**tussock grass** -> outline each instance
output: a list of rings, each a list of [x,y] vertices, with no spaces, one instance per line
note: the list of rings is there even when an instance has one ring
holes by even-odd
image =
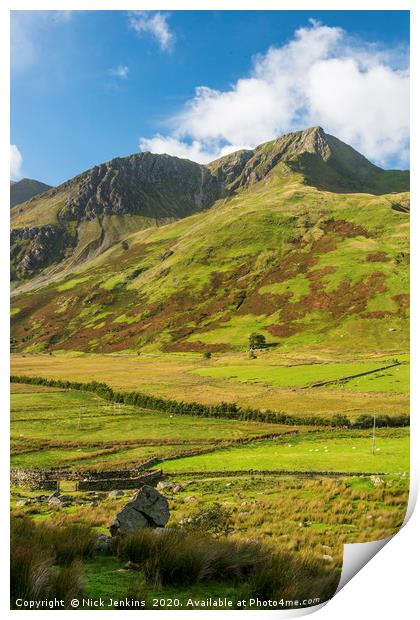
[[[68,606],[70,599],[79,595],[82,590],[82,583],[81,579],[82,569],[81,559],[92,555],[94,539],[90,528],[79,526],[65,526],[61,529],[43,524],[36,524],[28,518],[14,519],[11,526],[11,556],[10,560],[11,576],[11,607],[16,608],[16,598],[37,601],[47,598],[63,599]]]
[[[264,564],[257,567],[251,574],[247,582],[240,589],[238,599],[247,599],[258,598],[262,600],[276,600],[285,599],[301,601],[308,598],[308,592],[324,601],[332,597],[338,585],[338,577],[336,572],[327,571],[320,561],[311,554],[307,553],[297,560],[292,558],[287,554],[272,555]]]
[[[187,533],[174,528],[159,533],[154,530],[146,529],[134,535],[122,538],[118,541],[117,550],[119,557],[129,560],[141,566],[148,582],[158,586],[177,585],[183,586],[214,579],[222,580],[226,579],[236,581],[245,579],[255,566],[263,561],[266,555],[258,544],[254,543],[225,540],[219,540],[196,533]]]

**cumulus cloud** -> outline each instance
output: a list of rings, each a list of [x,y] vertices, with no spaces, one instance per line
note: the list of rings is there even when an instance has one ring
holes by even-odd
[[[146,33],[151,35],[158,43],[162,50],[168,51],[175,40],[175,34],[169,29],[168,20],[169,15],[166,13],[147,11],[133,11],[129,13],[129,21],[130,27],[140,34]]]
[[[115,77],[117,77],[123,79],[127,78],[129,73],[129,67],[125,65],[118,65],[118,66],[109,70],[109,74]]]
[[[22,167],[23,159],[21,154],[17,146],[10,144],[10,176],[12,180],[16,180],[22,177]]]
[[[341,28],[325,26],[311,20],[310,25],[298,29],[291,40],[281,47],[273,47],[255,59],[249,75],[240,79],[228,90],[220,91],[204,86],[197,87],[194,96],[175,117],[169,120],[170,135],[140,139],[140,148],[180,155],[195,157],[198,162],[245,145],[253,147],[282,133],[317,125],[346,142],[380,165],[407,165],[409,129],[409,78],[405,50],[382,49],[374,43],[353,39]]]

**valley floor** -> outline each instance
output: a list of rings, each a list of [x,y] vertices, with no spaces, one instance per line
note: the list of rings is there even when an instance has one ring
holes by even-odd
[[[15,375],[27,375],[86,382],[93,380],[105,382],[115,389],[136,390],[160,397],[212,404],[222,402],[235,402],[244,407],[255,407],[280,411],[299,416],[344,414],[353,417],[364,413],[371,414],[401,415],[409,413],[408,387],[409,379],[408,354],[384,353],[373,356],[336,357],[331,353],[297,356],[265,351],[257,353],[257,359],[249,360],[245,353],[219,354],[208,360],[197,354],[96,355],[92,354],[11,355],[11,372]],[[319,381],[338,381],[319,387],[308,387]],[[338,380],[355,375],[362,375],[346,381]],[[401,365],[394,366],[396,359]]]
[[[123,392],[135,390],[161,397],[208,403],[231,401],[263,410],[268,408],[302,417],[297,425],[180,414],[103,400],[97,393],[24,383],[12,383],[11,436],[11,465],[18,468],[100,470],[133,467],[155,456],[169,486],[163,491],[170,503],[170,526],[187,538],[195,523],[209,545],[214,538],[226,546],[256,544],[281,558],[288,571],[281,589],[267,593],[262,584],[271,580],[269,572],[221,579],[185,577],[184,583],[162,582],[141,566],[136,570],[126,566],[127,557],[117,553],[94,553],[86,544],[83,551],[66,549],[68,565],[57,555],[51,575],[79,574],[76,591],[85,598],[132,598],[145,601],[146,608],[162,607],[165,599],[175,598],[184,609],[189,598],[225,597],[235,603],[242,596],[276,596],[281,592],[323,600],[331,596],[339,580],[344,543],[378,540],[396,532],[404,520],[408,497],[409,473],[409,428],[377,427],[374,445],[371,428],[318,426],[310,416],[344,414],[353,421],[362,414],[398,416],[408,413],[408,358],[405,354],[349,358],[284,356],[266,351],[251,361],[242,354],[213,356],[209,361],[197,355],[12,355],[12,375],[87,382],[95,379]],[[11,509],[16,531],[15,547],[28,546],[24,536],[35,538],[33,524],[67,532],[66,528],[80,527],[78,537],[106,534],[114,515],[129,499],[131,492],[112,498],[105,492],[76,491],[62,487],[68,501],[59,507],[50,505],[41,491],[11,488]],[[62,544],[59,532],[53,536],[57,550]],[[292,586],[298,582],[303,584],[298,593]],[[187,549],[176,560],[184,562]],[[68,560],[71,555],[79,562],[77,566]],[[312,384],[326,381],[327,385],[316,387]]]

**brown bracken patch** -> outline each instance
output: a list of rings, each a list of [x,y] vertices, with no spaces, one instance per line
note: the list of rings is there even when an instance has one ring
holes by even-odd
[[[369,262],[384,262],[388,260],[388,255],[384,252],[378,252],[374,253],[369,253],[366,260]]]
[[[393,300],[397,303],[398,307],[398,312],[404,316],[406,316],[408,309],[409,311],[410,302],[410,298],[409,294],[401,293],[403,294],[398,294],[392,297]]]
[[[343,238],[348,237],[362,236],[366,237],[370,237],[371,235],[365,228],[359,225],[353,224],[352,222],[345,220],[336,220],[333,219],[326,221],[323,227],[325,231],[333,232]]]
[[[273,336],[278,337],[287,337],[291,336],[295,334],[301,330],[301,326],[292,323],[284,324],[280,324],[278,325],[274,324],[266,327],[265,329],[270,332]]]

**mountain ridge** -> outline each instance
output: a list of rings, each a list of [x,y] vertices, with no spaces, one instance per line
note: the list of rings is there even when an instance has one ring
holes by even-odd
[[[51,189],[51,186],[36,180],[27,178],[23,178],[18,181],[10,180],[10,206],[11,208],[32,198]]]
[[[303,182],[326,191],[384,193],[408,189],[408,173],[382,170],[349,146],[327,134],[320,126],[301,131],[288,133],[251,150],[242,150],[225,156],[207,165],[201,165],[186,159],[144,152],[121,158],[114,158],[77,176],[12,210],[12,280],[29,280],[47,269],[72,269],[102,253],[132,231],[156,225],[164,225],[210,207],[220,200],[260,182],[278,168],[285,175],[292,173],[301,174]]]
[[[53,247],[57,259],[16,287],[13,296],[12,349],[29,353],[48,351],[124,352],[157,351],[216,351],[245,350],[250,332],[262,332],[270,346],[290,351],[321,348],[331,350],[396,351],[407,345],[408,324],[409,196],[407,192],[362,193],[325,190],[308,183],[308,165],[314,177],[329,166],[328,182],[341,183],[346,164],[367,171],[360,182],[371,183],[382,171],[347,149],[344,158],[337,157],[333,150],[342,147],[316,130],[263,144],[252,152],[238,152],[211,163],[205,181],[219,198],[207,207],[195,189],[204,188],[202,175],[191,178],[188,202],[194,212],[184,217],[162,217],[160,221],[138,214],[116,213],[98,215],[96,208],[107,194],[94,195],[90,220],[39,221],[37,227],[23,227],[13,230],[14,244],[23,254],[22,260],[29,260],[40,246]],[[183,166],[197,172],[202,169],[166,156],[155,158],[143,154],[148,160]],[[74,235],[74,245],[57,234]],[[63,247],[70,247],[69,257],[60,258]],[[176,187],[166,189],[167,177],[161,191],[176,192]],[[46,198],[51,201],[58,195],[53,190]],[[97,175],[108,176],[111,165]],[[63,201],[54,208],[56,214],[64,205]],[[49,206],[44,195],[39,204]],[[35,237],[21,242],[23,236]]]

